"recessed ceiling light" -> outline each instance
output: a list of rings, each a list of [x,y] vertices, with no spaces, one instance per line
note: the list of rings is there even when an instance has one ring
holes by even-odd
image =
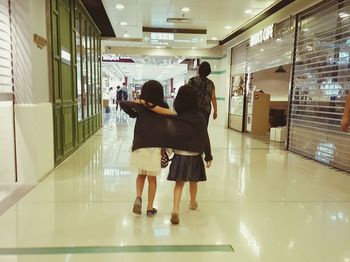
[[[117,4],[115,7],[116,9],[121,10],[125,8],[125,6],[121,4]]]
[[[223,28],[227,29],[225,30],[232,29],[232,26],[228,25]]]
[[[190,10],[190,8],[188,7],[185,7],[181,8],[181,11],[184,12],[189,12]]]
[[[196,47],[192,47],[193,50],[194,48],[194,50],[198,48]]]
[[[303,31],[306,32],[310,30],[311,29],[305,28],[304,27]]]
[[[276,40],[277,42],[281,42],[283,40],[281,38],[277,38]]]
[[[126,33],[125,34],[124,32],[123,37],[126,38],[130,37],[130,35]]]
[[[259,50],[262,52],[265,50],[263,48]]]
[[[218,40],[217,37],[212,37],[211,40]]]
[[[252,9],[248,9],[243,12],[246,14],[253,14],[253,10]]]
[[[121,21],[120,24],[122,26],[126,26],[128,23],[124,21]]]

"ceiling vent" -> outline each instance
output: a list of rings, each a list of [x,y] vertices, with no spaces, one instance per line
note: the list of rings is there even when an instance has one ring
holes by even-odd
[[[193,20],[189,18],[167,18],[166,22],[169,23],[189,23]]]

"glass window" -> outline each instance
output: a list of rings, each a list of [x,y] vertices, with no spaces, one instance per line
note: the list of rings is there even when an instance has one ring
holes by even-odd
[[[94,64],[95,76],[94,74],[95,82],[95,87],[94,103],[94,108],[96,115],[98,112],[98,108],[97,103],[98,99],[98,72],[97,67],[98,63],[97,53],[97,35],[95,31],[94,38]]]
[[[88,117],[88,106],[87,108],[88,102],[88,82],[87,57],[87,52],[88,48],[87,47],[87,33],[86,20],[82,19],[81,29],[82,45],[81,49],[82,55],[82,75],[83,73],[82,82],[82,92],[83,116],[84,119]]]
[[[97,75],[98,79],[97,84],[97,95],[98,93],[97,99],[98,111],[100,114],[102,109],[101,100],[101,76],[100,59],[100,40],[98,36],[97,41],[97,70],[98,74]]]
[[[76,10],[76,19],[75,23],[76,37],[76,50],[77,76],[77,83],[76,88],[77,86],[78,116],[78,121],[81,121],[83,118],[83,112],[82,91],[82,72],[81,74],[82,67],[81,62],[82,64],[81,53],[81,49],[80,24],[80,13]]]
[[[88,40],[87,50],[88,68],[88,86],[89,94],[88,92],[89,100],[88,107],[89,112],[89,116],[93,115],[92,108],[92,102],[93,104],[92,97],[92,75],[92,61],[91,56],[92,58],[91,46],[92,48],[91,41],[91,28],[89,25],[88,30],[88,36],[87,40]]]
[[[96,76],[95,78],[96,73],[95,64],[95,40],[94,42],[95,34],[92,28],[91,29],[91,57],[92,75],[91,77],[92,81],[92,89],[91,96],[92,100],[91,100],[93,116],[94,115],[96,114],[95,103],[95,95],[96,81],[95,83]]]

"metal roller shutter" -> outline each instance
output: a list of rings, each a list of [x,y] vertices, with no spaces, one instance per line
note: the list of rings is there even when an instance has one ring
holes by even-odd
[[[11,41],[10,19],[9,8],[9,0],[0,0],[0,93],[4,94],[5,93],[12,93],[13,89],[12,74]]]
[[[252,73],[266,69],[277,67],[283,65],[291,64],[294,44],[294,38],[295,36],[294,31],[295,25],[295,21],[294,16],[280,23],[274,25],[274,38],[266,41],[257,45],[252,47],[248,47],[247,56],[247,69],[248,73]]]
[[[237,46],[232,49],[232,64],[231,75],[241,75],[246,73],[247,47],[248,43],[246,42],[243,43]]]
[[[344,107],[344,101],[350,87],[350,0],[346,1],[326,1],[300,14],[298,24],[298,31],[294,79],[293,77],[294,86],[291,99],[290,129],[288,146],[290,150],[300,154],[338,168],[350,171],[350,135],[339,131],[339,127]]]

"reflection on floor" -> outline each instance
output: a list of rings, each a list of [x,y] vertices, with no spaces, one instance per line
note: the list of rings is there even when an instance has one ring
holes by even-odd
[[[200,184],[198,193],[199,207],[197,211],[189,210],[189,193],[186,185],[181,206],[181,223],[177,226],[172,226],[169,221],[172,204],[173,183],[166,180],[167,170],[158,178],[158,187],[155,206],[159,209],[158,215],[148,219],[145,214],[138,216],[132,214],[131,209],[135,194],[135,174],[128,168],[134,121],[126,117],[124,113],[114,111],[104,117],[105,127],[100,131],[21,200],[0,217],[0,261],[170,261],[265,261],[269,262],[302,261],[350,261],[350,177],[313,161],[305,159],[280,149],[280,145],[254,139],[236,132],[212,126],[210,130],[214,159],[213,166],[207,171],[208,181]],[[15,248],[24,248],[37,255],[22,255],[24,250]],[[177,249],[177,245],[186,246],[187,250]],[[147,251],[144,246],[152,249]]]

